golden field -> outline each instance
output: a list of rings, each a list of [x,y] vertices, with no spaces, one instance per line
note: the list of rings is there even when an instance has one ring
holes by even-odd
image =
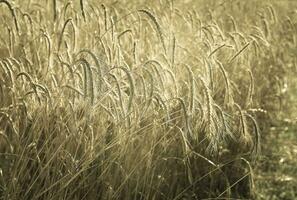
[[[149,199],[297,199],[296,188],[296,139],[294,135],[296,118],[295,107],[297,59],[297,2],[286,0],[282,1],[196,0],[179,1],[169,0],[148,1],[140,0],[104,1],[86,0],[74,1],[0,0],[0,199],[105,199]],[[283,179],[272,176],[276,171]],[[284,146],[289,148],[279,150]]]

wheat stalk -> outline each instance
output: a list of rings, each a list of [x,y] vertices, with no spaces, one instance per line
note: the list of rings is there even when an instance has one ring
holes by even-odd
[[[158,34],[160,38],[165,54],[166,54],[166,49],[164,37],[161,27],[158,22],[157,20],[151,12],[147,10],[141,9],[142,10],[138,10],[138,12],[143,13],[149,17],[155,26]]]

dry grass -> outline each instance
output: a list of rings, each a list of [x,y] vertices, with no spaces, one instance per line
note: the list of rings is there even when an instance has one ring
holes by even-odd
[[[199,1],[184,4],[160,0],[156,3],[122,1],[112,3],[108,1],[101,5],[94,1],[67,2],[55,1],[40,2],[32,0],[29,6],[17,0],[13,4],[8,1],[0,1],[1,40],[0,59],[0,199],[184,199],[223,198],[253,198],[253,163],[260,150],[260,130],[265,128],[278,111],[287,70],[284,64],[294,62],[293,50],[296,43],[296,21],[294,17],[284,15],[289,8],[285,5],[254,2],[258,5],[257,15],[254,14],[254,4],[250,2],[236,2]]]

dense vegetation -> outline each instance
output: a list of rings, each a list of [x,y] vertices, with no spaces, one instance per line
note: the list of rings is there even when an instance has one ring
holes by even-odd
[[[266,172],[273,171],[263,159],[275,143],[271,141],[277,133],[275,127],[290,127],[283,138],[290,137],[294,131],[294,79],[297,68],[297,4],[293,1],[244,1],[234,0],[218,1],[214,0],[180,1],[161,0],[148,2],[143,0],[104,1],[86,0],[74,1],[0,0],[0,199],[212,199],[242,199],[269,198],[269,186],[263,186],[261,177]],[[291,199],[296,198],[295,187],[278,198]],[[264,151],[261,155],[261,145]]]

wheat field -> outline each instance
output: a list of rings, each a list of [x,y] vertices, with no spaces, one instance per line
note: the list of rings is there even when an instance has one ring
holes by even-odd
[[[146,200],[173,199],[259,199],[254,169],[261,155],[261,148],[271,133],[269,128],[284,117],[290,118],[291,108],[288,85],[297,69],[297,2],[286,0],[282,1],[196,0],[177,1],[171,0],[158,0],[154,1],[136,0],[109,1],[82,0],[76,1],[38,0],[0,0],[0,199],[46,199],[104,199]]]

